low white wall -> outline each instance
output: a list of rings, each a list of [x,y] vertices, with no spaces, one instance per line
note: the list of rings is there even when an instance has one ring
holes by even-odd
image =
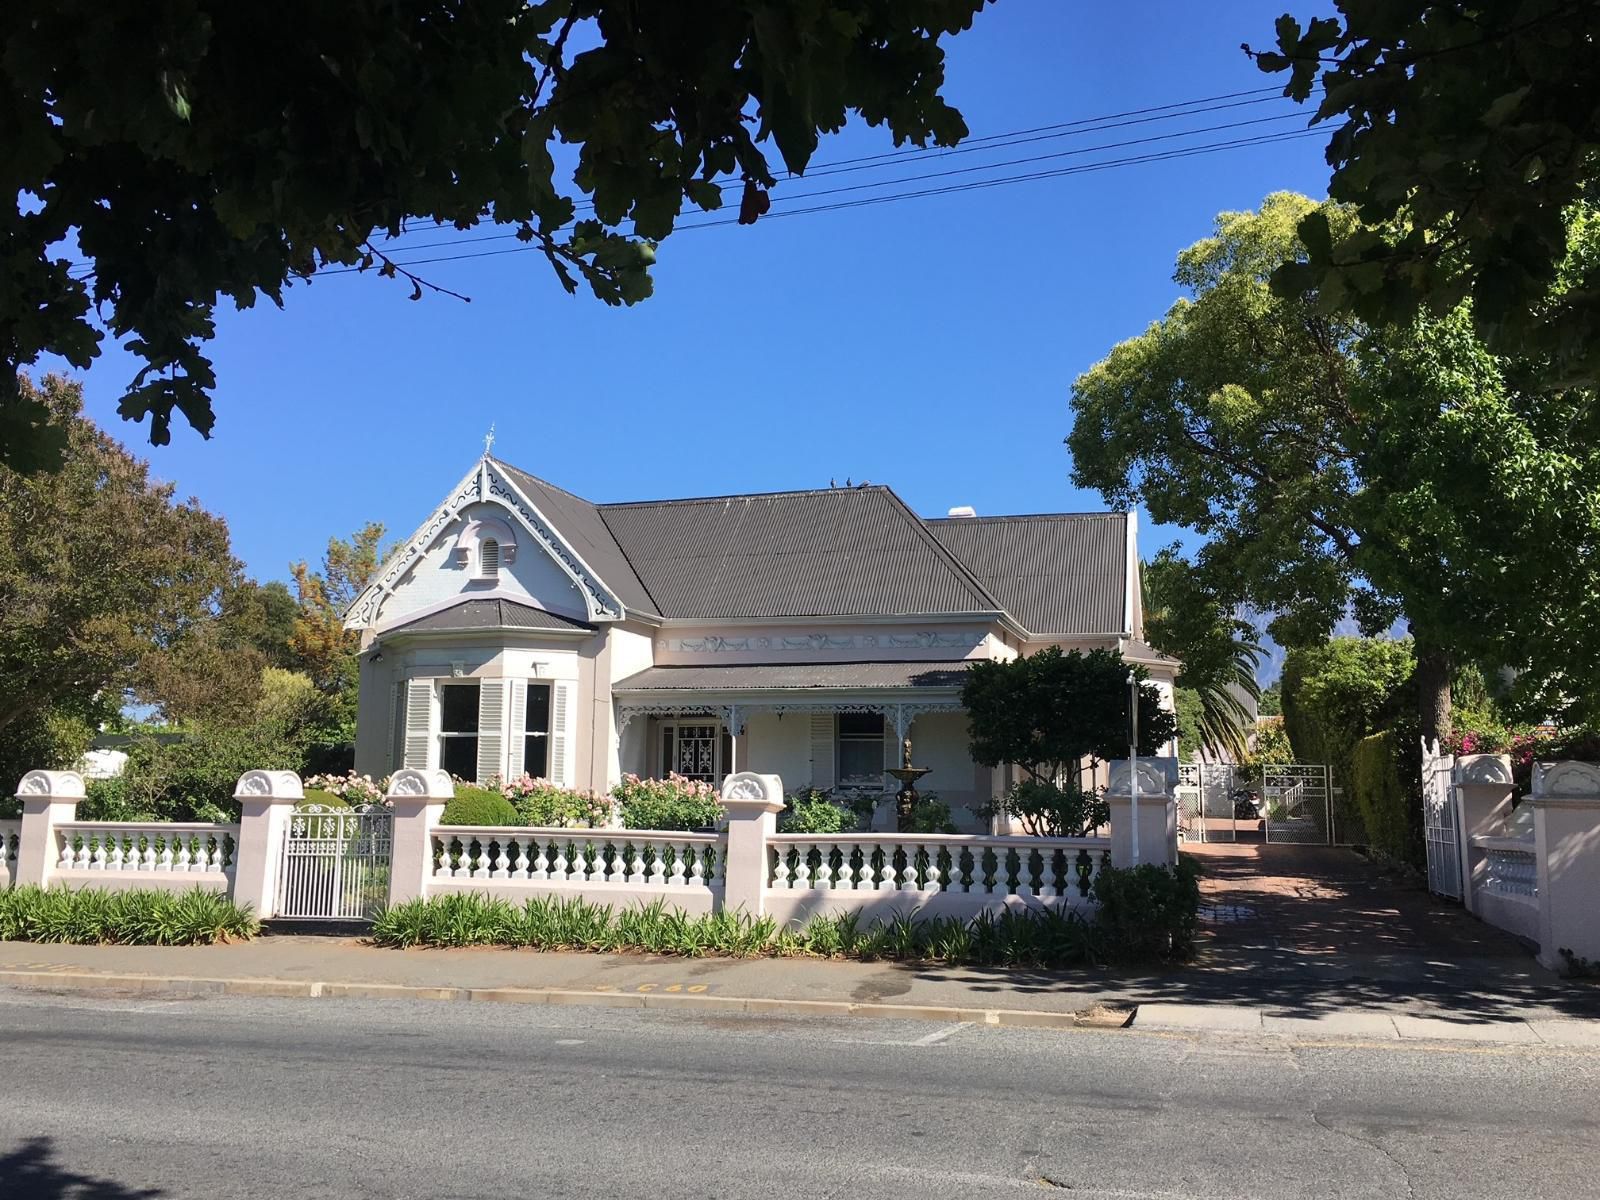
[[[898,916],[923,920],[938,917],[970,920],[985,912],[997,914],[1008,909],[1020,913],[1041,911],[1047,908],[1058,911],[1071,910],[1086,916],[1093,912],[1094,902],[1080,897],[1067,897],[1045,900],[1035,897],[981,895],[952,892],[881,891],[830,889],[784,890],[766,889],[762,906],[781,924],[804,925],[815,917],[860,914],[863,930],[875,921],[889,922]]]
[[[186,873],[147,871],[105,871],[72,869],[52,872],[49,886],[112,892],[129,891],[157,891],[181,893],[196,890],[226,894],[232,891],[232,877],[227,874],[207,872]]]
[[[579,884],[538,881],[436,876],[425,885],[425,894],[430,897],[465,892],[477,893],[521,904],[532,898],[580,899],[592,904],[609,905],[617,909],[646,907],[659,899],[669,908],[682,910],[690,915],[706,915],[721,907],[722,887],[656,885],[591,881]]]
[[[1537,944],[1540,936],[1540,906],[1537,898],[1506,894],[1479,887],[1473,893],[1473,907],[1476,914],[1483,920],[1516,936]]]

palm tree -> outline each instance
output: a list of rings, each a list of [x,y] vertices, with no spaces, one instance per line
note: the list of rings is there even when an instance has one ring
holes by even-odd
[[[1183,662],[1176,686],[1192,690],[1199,699],[1197,727],[1189,731],[1202,747],[1240,761],[1249,754],[1248,740],[1261,690],[1255,674],[1266,653],[1254,628],[1222,605],[1199,584],[1190,565],[1169,548],[1141,567],[1141,595],[1146,639],[1154,648]]]

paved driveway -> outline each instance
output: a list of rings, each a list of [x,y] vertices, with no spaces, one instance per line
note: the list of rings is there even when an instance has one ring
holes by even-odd
[[[1185,999],[1269,1004],[1281,1015],[1314,1015],[1339,1008],[1367,1007],[1416,1011],[1446,1009],[1469,1021],[1531,1015],[1600,1015],[1600,989],[1564,982],[1538,965],[1529,949],[1507,934],[1474,918],[1459,905],[1432,898],[1412,876],[1380,867],[1349,849],[1317,846],[1215,843],[1183,847],[1203,865],[1203,947],[1197,967],[1166,986],[1194,993]]]

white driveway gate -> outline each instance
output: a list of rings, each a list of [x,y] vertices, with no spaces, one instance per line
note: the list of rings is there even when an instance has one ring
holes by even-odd
[[[1332,840],[1331,817],[1331,774],[1328,764],[1294,763],[1267,765],[1263,771],[1262,799],[1266,810],[1265,841],[1274,843],[1329,844]]]
[[[296,810],[290,820],[278,880],[276,917],[297,919],[368,920],[387,897],[390,878],[392,815],[383,805],[342,808],[312,804]]]
[[[1461,857],[1457,810],[1453,793],[1454,756],[1440,752],[1438,745],[1422,739],[1423,806],[1429,892],[1459,900],[1463,899]]]

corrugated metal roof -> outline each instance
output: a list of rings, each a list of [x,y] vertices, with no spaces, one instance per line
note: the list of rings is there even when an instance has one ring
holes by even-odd
[[[613,693],[678,690],[717,691],[889,688],[959,688],[966,679],[966,661],[923,661],[911,662],[796,663],[666,667],[650,667],[613,685]]]
[[[454,632],[493,629],[564,630],[593,631],[595,626],[532,606],[498,598],[477,598],[464,600],[449,607],[398,626],[387,632]]]
[[[676,619],[870,616],[999,612],[1001,607],[888,488],[880,487],[852,488],[601,506],[599,511],[664,616]]]
[[[1027,630],[1038,636],[1111,633],[1126,630],[1127,515],[1114,513],[935,519],[925,522],[936,537],[969,567],[981,582]]]
[[[653,616],[663,615],[614,537],[595,504],[495,458],[495,463],[507,473],[607,587],[613,590],[627,609]]]

